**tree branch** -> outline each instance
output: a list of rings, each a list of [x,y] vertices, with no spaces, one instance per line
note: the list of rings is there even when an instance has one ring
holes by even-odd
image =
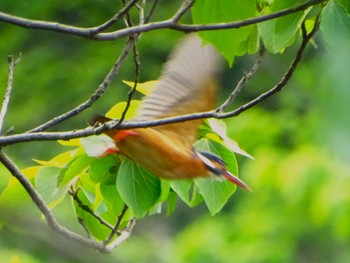
[[[247,81],[253,77],[256,73],[261,64],[264,57],[265,51],[263,44],[260,49],[258,57],[255,62],[253,66],[250,70],[250,71],[244,74],[233,91],[222,105],[216,109],[216,112],[220,113],[225,111],[225,110],[234,100],[242,90]]]
[[[128,55],[133,45],[133,41],[129,40],[125,46],[123,51],[103,81],[90,98],[87,99],[87,100],[71,110],[63,114],[53,118],[47,122],[27,132],[31,132],[29,133],[39,132],[43,131],[55,125],[76,115],[80,113],[91,106],[99,99],[109,86],[112,82],[117,74],[122,64]]]
[[[122,17],[126,14],[127,14],[130,9],[135,5],[138,0],[131,0],[131,1],[124,5],[123,9],[119,11],[116,15],[109,20],[97,27],[90,29],[90,33],[91,35],[95,35],[103,31],[114,24]]]
[[[0,12],[0,21],[17,26],[28,28],[53,31],[77,36],[91,39],[108,41],[118,39],[124,36],[162,29],[166,28],[186,32],[194,32],[210,30],[227,29],[238,28],[270,20],[301,11],[306,10],[307,8],[324,2],[326,0],[310,0],[305,3],[292,8],[282,10],[274,13],[252,18],[246,19],[242,21],[236,21],[225,23],[203,24],[194,25],[190,24],[178,24],[176,19],[182,17],[182,10],[186,11],[187,9],[182,6],[180,8],[173,17],[167,20],[126,28],[108,33],[100,33],[96,34],[96,27],[85,28],[52,22],[28,19]],[[184,3],[191,3],[191,1],[187,1]]]
[[[303,54],[308,43],[313,36],[317,32],[319,25],[319,15],[316,20],[314,29],[308,34],[304,31],[301,45],[298,50],[296,56],[288,69],[279,82],[272,88],[251,101],[230,112],[222,113],[218,112],[215,110],[205,112],[190,114],[167,118],[148,121],[130,122],[124,122],[120,124],[118,120],[114,120],[106,123],[98,127],[87,127],[87,128],[74,131],[60,132],[49,132],[27,133],[5,136],[0,136],[0,146],[9,145],[22,142],[33,141],[64,140],[68,140],[70,139],[84,137],[96,134],[100,134],[107,130],[114,129],[126,129],[146,127],[150,127],[173,123],[206,118],[216,118],[221,119],[236,116],[270,97],[282,89],[288,82],[302,58]]]
[[[24,188],[40,211],[42,212],[50,228],[54,231],[60,234],[69,239],[76,241],[81,244],[98,250],[102,252],[109,252],[113,249],[119,245],[128,238],[133,227],[136,221],[131,220],[126,228],[121,232],[120,236],[115,239],[112,243],[107,245],[102,242],[98,242],[88,238],[86,238],[76,233],[71,231],[59,224],[54,216],[34,187],[30,182],[23,174],[18,167],[14,164],[10,158],[5,155],[1,150],[0,153],[0,161],[8,170],[21,184]]]

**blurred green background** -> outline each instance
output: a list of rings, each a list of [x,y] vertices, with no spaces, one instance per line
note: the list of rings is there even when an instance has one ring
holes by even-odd
[[[284,90],[267,101],[227,121],[231,138],[239,142],[240,146],[255,157],[253,161],[239,157],[240,175],[253,189],[252,194],[239,189],[220,214],[212,218],[203,205],[191,209],[179,202],[174,214],[169,217],[163,214],[152,216],[138,222],[130,239],[110,254],[104,255],[64,239],[50,231],[35,208],[29,214],[19,210],[11,222],[2,220],[0,231],[0,262],[10,262],[18,259],[22,262],[350,262],[350,119],[349,108],[350,88],[350,37],[349,28],[346,23],[343,28],[336,27],[319,33],[315,39],[314,46],[309,45],[304,59],[292,79]],[[0,75],[1,91],[5,90],[7,78],[7,57],[10,53],[16,56],[21,52],[23,56],[15,71],[14,89],[4,130],[13,127],[16,133],[31,129],[43,122],[68,110],[86,100],[102,81],[123,48],[126,39],[109,42],[99,42],[51,32],[24,29],[0,23]],[[82,26],[91,26],[104,22],[121,6],[109,0],[68,2],[39,0],[25,1],[1,0],[0,11],[35,19],[45,19]],[[156,79],[169,52],[182,34],[178,32],[165,30],[145,33],[139,43],[141,67],[141,81]],[[248,101],[274,85],[282,77],[297,49],[297,43],[282,54],[267,55],[259,72],[249,83],[232,107]],[[85,127],[87,118],[96,112],[104,113],[117,102],[126,99],[128,88],[120,80],[134,80],[133,60],[129,57],[111,86],[101,100],[84,113],[66,122],[54,127],[54,131]],[[4,150],[23,168],[33,164],[32,159],[49,159],[62,150],[61,146],[54,142],[11,145]],[[236,59],[232,69],[227,69],[222,80],[222,92],[220,102],[224,100],[241,76],[254,62],[255,57],[244,56]],[[60,222],[73,228],[78,228],[70,207],[70,200],[66,200],[65,204],[54,210]],[[153,20],[171,17],[181,1],[172,1],[158,7]],[[0,192],[6,186],[10,175],[1,167],[0,182]],[[321,29],[333,25],[323,24]],[[120,23],[115,28],[124,26]]]

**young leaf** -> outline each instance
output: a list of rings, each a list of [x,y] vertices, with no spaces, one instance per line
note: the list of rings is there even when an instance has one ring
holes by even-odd
[[[152,175],[147,171],[143,169],[128,159],[124,159],[122,163],[118,172],[117,179],[117,188],[121,196],[124,201],[128,206],[136,217],[141,218],[148,212],[150,208],[154,206],[159,199],[161,195],[161,186],[160,179]]]
[[[156,86],[159,81],[157,80],[152,80],[154,81],[149,81],[141,83],[137,83],[137,85],[136,90],[144,95],[148,95],[149,94],[154,90]],[[134,86],[134,82],[130,81],[126,81],[124,80],[122,81],[130,87],[133,88]]]
[[[65,186],[65,185],[70,183],[75,177],[79,176],[79,174],[83,172],[87,169],[89,165],[96,161],[96,158],[94,158],[90,157],[85,154],[82,154],[75,158],[63,169],[62,169],[58,178],[58,182],[57,182],[59,186]]]
[[[56,205],[63,200],[64,197],[68,190],[68,186],[61,188],[57,188],[57,180],[61,169],[56,167],[44,166],[38,172],[35,178],[35,183],[36,189],[41,196],[44,200],[47,205],[52,208]]]
[[[220,136],[226,146],[232,151],[239,154],[251,159],[255,159],[252,156],[245,151],[239,147],[238,143],[227,136],[227,127],[225,122],[221,120],[211,119],[209,119],[208,122],[209,125],[214,132]]]
[[[126,107],[126,102],[120,102],[114,106],[107,112],[105,116],[112,119],[119,119],[124,111]],[[130,105],[127,112],[125,116],[125,119],[129,119],[133,118],[136,114],[141,102],[142,101],[136,100],[131,100]]]

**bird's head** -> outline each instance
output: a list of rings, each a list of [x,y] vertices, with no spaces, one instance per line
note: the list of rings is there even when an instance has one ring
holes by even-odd
[[[249,191],[251,191],[251,190],[244,182],[234,175],[228,171],[227,171],[225,162],[219,157],[216,155],[212,153],[200,151],[196,151],[196,153],[199,158],[203,163],[207,169],[209,173],[213,175],[218,177],[225,178],[235,184]]]

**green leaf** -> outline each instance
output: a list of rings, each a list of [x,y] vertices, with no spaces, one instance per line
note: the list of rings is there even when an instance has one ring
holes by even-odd
[[[36,189],[43,199],[48,206],[52,208],[63,200],[68,190],[69,186],[68,184],[61,188],[57,188],[57,182],[61,169],[56,167],[45,166],[40,169],[35,178],[35,183]]]
[[[64,169],[62,169],[58,178],[58,185],[62,187],[63,186],[70,183],[74,178],[79,176],[79,174],[83,172],[87,169],[89,165],[96,161],[96,158],[94,158],[90,157],[85,154],[82,154],[73,159],[72,161],[68,163]]]
[[[295,37],[298,32],[303,21],[308,13],[312,8],[308,8],[307,10],[295,13],[275,19],[264,22],[258,24],[258,28],[262,39],[267,50],[272,53],[276,53],[281,52],[287,47],[294,43]],[[271,13],[281,10],[293,7],[298,5],[304,2],[303,0],[275,0],[271,6]]]
[[[197,188],[200,193],[203,197],[206,204],[211,214],[214,215],[220,211],[227,201],[230,196],[235,192],[236,186],[228,181],[219,181],[215,178],[207,179],[201,178],[194,181]],[[195,146],[198,150],[211,152],[221,157],[225,162],[228,170],[237,176],[238,169],[235,157],[233,153],[221,144],[212,140],[202,139],[195,144]]]
[[[176,205],[177,194],[173,191],[170,191],[168,196],[167,205],[167,216],[169,216],[175,211]]]
[[[189,192],[193,183],[193,181],[191,180],[182,179],[180,180],[172,180],[170,185],[173,190],[181,199],[183,201],[188,205],[191,206],[191,202],[189,194]]]
[[[121,196],[124,201],[129,207],[135,216],[139,218],[143,217],[149,210],[152,207],[156,204],[159,199],[161,195],[161,183],[159,178],[154,176],[128,159],[124,159],[122,163],[118,172],[117,181],[117,188]]]
[[[238,21],[253,17],[257,14],[255,1],[227,0],[202,0],[200,1],[196,1],[192,9],[192,15],[194,23],[201,24],[228,22]],[[254,26],[246,26],[238,29],[221,30],[202,32],[198,34],[206,41],[211,43],[219,50],[229,63],[231,66],[235,56],[240,56],[245,54],[249,49],[253,50],[247,46],[247,41],[251,34],[254,34]]]
[[[103,184],[101,185],[100,186],[100,190],[108,209],[108,215],[109,214],[114,217],[114,222],[110,222],[114,223],[121,212],[123,208],[124,204],[124,203],[115,185],[107,185]],[[107,214],[107,218],[110,218]],[[104,219],[106,216],[105,214]]]
[[[107,156],[98,159],[94,162],[91,165],[89,174],[92,181],[96,183],[107,184],[115,184],[116,178],[120,164],[120,160],[119,157],[116,157],[111,155],[107,155]]]
[[[93,216],[82,208],[75,202],[74,203],[77,217],[84,226],[88,228],[89,232],[97,239],[99,240],[103,240],[109,235],[110,231],[110,229],[103,225]],[[83,205],[89,207],[90,210],[92,210],[93,205],[89,200],[83,191],[78,191],[78,197],[80,201],[81,201]]]
[[[336,50],[339,48],[339,43],[348,41],[350,38],[350,16],[345,11],[343,7],[337,4],[332,1],[330,1],[323,10],[320,28],[324,39],[331,49]],[[341,38],[341,41],[338,39]]]

